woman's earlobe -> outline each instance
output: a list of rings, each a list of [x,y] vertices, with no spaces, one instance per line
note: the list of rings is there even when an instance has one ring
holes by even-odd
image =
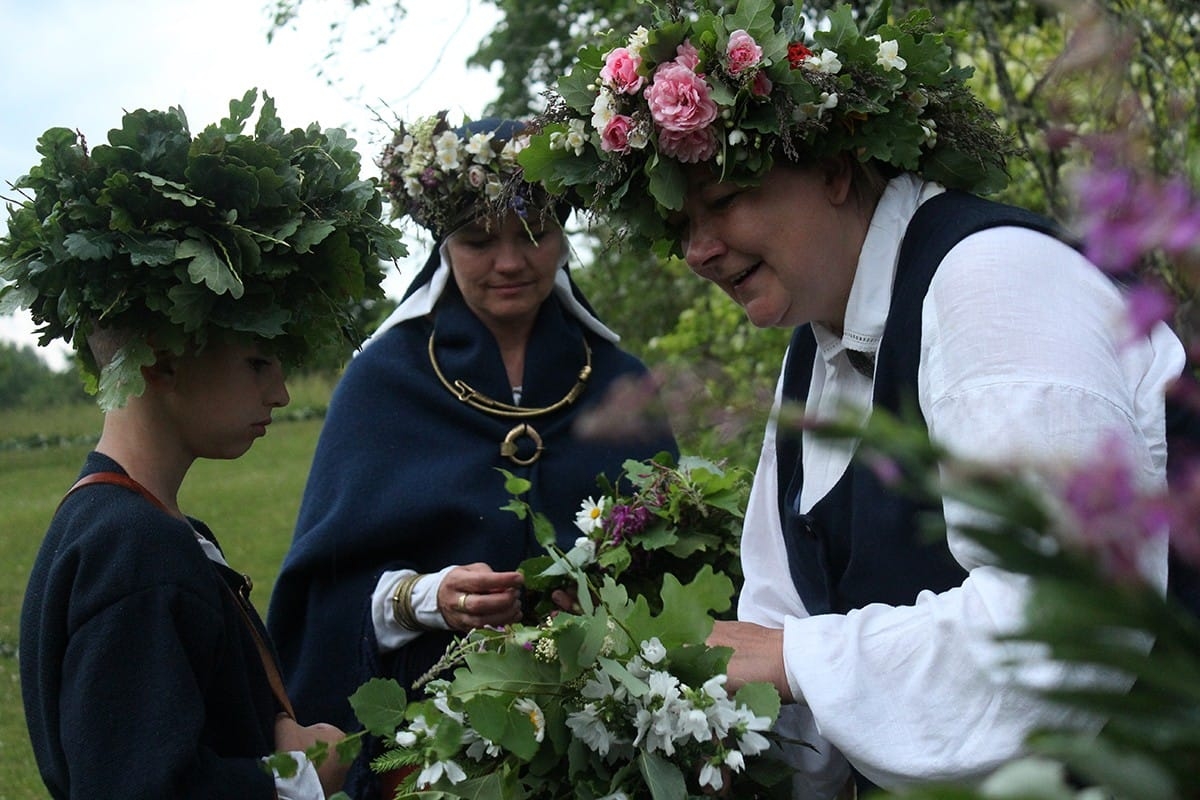
[[[825,161],[824,172],[826,194],[831,204],[841,206],[851,194],[854,171],[849,161],[849,156],[843,154]]]

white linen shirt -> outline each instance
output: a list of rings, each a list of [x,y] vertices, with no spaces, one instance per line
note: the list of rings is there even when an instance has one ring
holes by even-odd
[[[1094,729],[1099,725],[1039,699],[1028,687],[1061,683],[1065,670],[1044,662],[1015,670],[1002,663],[1015,652],[992,638],[1022,625],[1025,588],[1022,578],[986,565],[959,529],[975,512],[949,499],[944,505],[950,553],[969,572],[962,585],[941,593],[924,590],[910,607],[875,604],[844,614],[808,615],[792,583],[778,512],[774,423],[768,426],[749,502],[741,547],[745,584],[739,600],[739,619],[784,630],[784,664],[797,705],[785,707],[778,728],[817,746],[821,753],[799,752],[800,766],[810,772],[796,781],[796,797],[830,797],[847,772],[832,745],[870,780],[886,789],[924,781],[977,780],[1020,753],[1026,736],[1037,726],[1069,723]],[[923,305],[917,399],[932,438],[958,456],[994,465],[1017,464],[1053,469],[1092,456],[1114,432],[1128,446],[1144,488],[1159,487],[1165,480],[1164,388],[1184,367],[1183,346],[1164,324],[1133,343],[1122,325],[1125,303],[1112,282],[1073,248],[1036,231],[1007,225],[967,236],[946,255],[931,284]],[[906,174],[890,182],[874,214],[857,267],[841,336],[815,324],[818,351],[805,408],[811,417],[850,405],[869,417],[873,382],[850,367],[846,347],[874,354],[884,330],[901,239],[917,206],[944,189]],[[803,432],[804,481],[800,506],[805,513],[834,486],[849,465],[857,442],[822,440]],[[1143,558],[1146,576],[1165,587],[1166,547],[1152,547]]]

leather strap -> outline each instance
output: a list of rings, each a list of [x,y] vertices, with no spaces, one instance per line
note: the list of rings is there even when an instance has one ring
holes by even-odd
[[[221,583],[231,595],[255,644],[270,687],[277,702],[286,714],[294,719],[295,715],[291,702],[288,696],[275,658],[253,621],[248,597],[234,590],[224,579],[219,579]],[[139,482],[125,474],[109,471],[102,471],[82,476],[64,495],[63,500],[77,490],[89,485],[102,484],[118,485],[140,495],[165,513],[171,513],[164,504]]]

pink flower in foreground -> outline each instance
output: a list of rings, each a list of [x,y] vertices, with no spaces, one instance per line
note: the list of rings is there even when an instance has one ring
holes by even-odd
[[[642,62],[641,58],[624,47],[619,47],[609,52],[605,57],[605,64],[600,73],[600,77],[614,92],[633,95],[640,91],[645,82],[645,78],[637,72]]]
[[[1137,341],[1145,337],[1156,324],[1171,319],[1175,309],[1175,303],[1169,292],[1160,287],[1142,284],[1131,289],[1126,296],[1126,315],[1130,330],[1130,341]]]
[[[661,130],[676,132],[691,132],[706,128],[717,118],[718,109],[710,94],[709,88],[704,78],[683,64],[674,61],[661,64],[655,71],[653,80],[645,93],[652,119]]]
[[[756,42],[753,37],[744,30],[739,29],[731,33],[726,52],[729,73],[736,76],[743,71],[758,66],[762,59],[762,49]]]
[[[1089,259],[1108,271],[1122,272],[1132,268],[1142,256],[1159,248],[1173,256],[1200,249],[1200,207],[1184,181],[1176,179],[1161,183],[1136,175],[1132,170],[1116,167],[1097,167],[1079,178],[1075,185],[1078,207],[1078,225]]]
[[[625,153],[631,149],[630,136],[635,128],[635,122],[630,116],[617,114],[607,124],[601,134],[601,149],[607,152]]]
[[[718,146],[717,138],[712,127],[707,127],[699,130],[683,131],[661,130],[659,136],[659,150],[665,155],[683,163],[699,163],[710,160],[716,153]]]
[[[1083,551],[1095,557],[1103,573],[1118,580],[1140,580],[1139,561],[1141,553],[1147,542],[1166,535],[1172,512],[1162,494],[1149,494],[1139,488],[1135,480],[1136,469],[1119,439],[1111,436],[1090,461],[1079,465],[1066,479],[1062,487],[1061,497],[1071,516],[1073,538]]]

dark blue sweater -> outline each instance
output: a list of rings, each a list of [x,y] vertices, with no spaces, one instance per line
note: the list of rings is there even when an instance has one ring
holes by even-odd
[[[254,642],[225,583],[240,581],[239,575],[208,560],[187,524],[166,514],[138,494],[116,485],[93,485],[72,493],[56,512],[31,573],[21,616],[20,671],[24,705],[34,753],[43,779],[54,798],[274,798],[274,781],[259,760],[272,752],[276,703]],[[92,452],[81,474],[122,470],[112,459]],[[207,528],[193,520],[200,533],[211,536]]]

